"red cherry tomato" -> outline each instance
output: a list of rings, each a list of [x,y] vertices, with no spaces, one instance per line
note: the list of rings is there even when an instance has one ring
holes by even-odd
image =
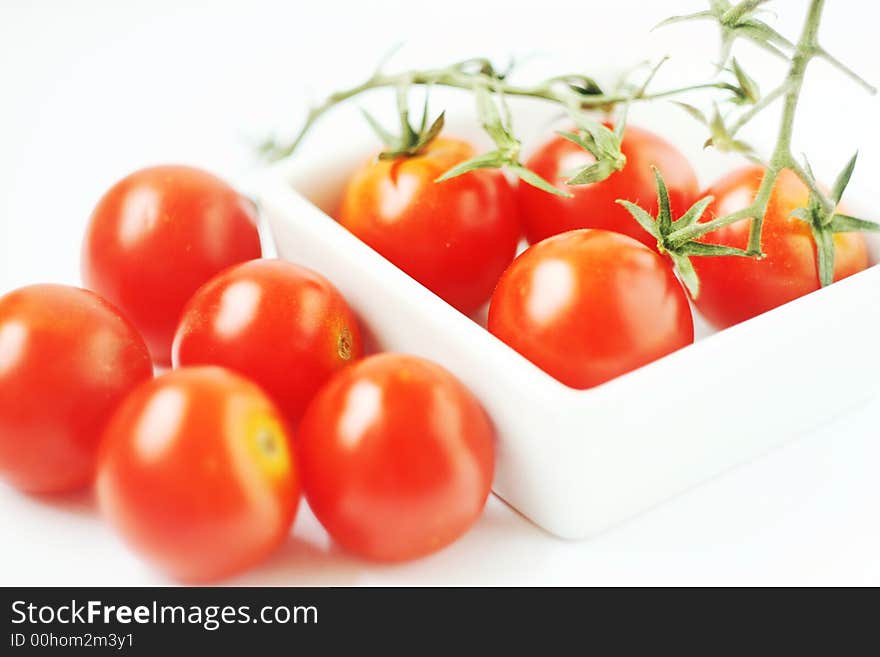
[[[259,257],[261,252],[254,211],[249,202],[223,181],[204,171],[188,167],[168,165],[140,170],[119,181],[101,199],[93,212],[83,245],[82,260],[82,277],[85,284],[118,306],[142,333],[155,360],[162,364],[169,364],[172,339],[183,306],[200,285],[228,266]]]
[[[573,171],[595,160],[592,156],[577,145],[559,136],[553,138],[538,149],[527,161],[527,166],[556,186],[573,194],[573,198],[564,198],[548,194],[527,184],[518,184],[516,195],[527,239],[534,243],[556,234],[579,228],[599,228],[619,232],[634,238],[652,248],[656,248],[656,239],[649,235],[616,200],[621,199],[640,204],[655,217],[657,209],[655,182],[651,164],[659,169],[668,188],[672,213],[677,217],[688,209],[697,198],[698,182],[695,173],[683,154],[670,143],[649,131],[630,125],[625,130],[621,150],[627,159],[625,167],[599,183],[567,187],[566,182]]]
[[[381,354],[366,359],[336,375],[317,395],[305,415],[296,445],[306,496],[313,511],[332,537],[345,548],[364,557],[386,561],[411,559],[439,550],[465,532],[479,516],[489,493],[494,469],[494,432],[488,417],[472,394],[446,370],[428,361],[409,355]]]
[[[342,296],[331,283],[317,273],[290,263],[276,260],[255,260],[226,270],[202,287],[187,304],[174,341],[173,358],[175,366],[205,364],[221,365],[242,373],[258,384],[271,396],[293,426],[298,423],[306,406],[320,386],[339,370],[362,356],[362,343],[356,319]]]
[[[549,238],[529,248],[519,256],[503,275],[493,295],[489,308],[488,327],[491,332],[554,377],[573,388],[589,388],[641,366],[693,342],[693,322],[686,295],[668,263],[655,252],[629,237],[609,231],[581,229]]]
[[[144,341],[116,309],[93,293],[77,288],[58,285],[34,285],[14,291],[0,298],[0,475],[18,488],[30,492],[64,492],[87,486],[92,481],[100,436],[115,407],[133,387],[152,377],[152,364]]]
[[[179,580],[204,581],[228,576],[260,561],[287,538],[300,497],[299,481],[282,417],[268,397],[253,383],[221,367],[200,367],[175,370],[139,387],[126,399],[107,427],[100,456],[97,483],[98,497],[102,511],[136,550]]]
[[[351,179],[344,194],[340,215],[341,224],[397,266],[462,312],[470,315],[487,301],[497,279],[514,257],[521,231],[512,190],[503,175],[498,170],[477,170],[438,184],[433,181],[449,169],[474,155],[474,149],[468,144],[458,140],[438,138],[421,155],[393,160],[372,159],[358,170]]]
[[[745,320],[818,289],[820,285],[814,239],[808,224],[792,216],[794,210],[807,204],[809,196],[808,189],[792,171],[783,170],[775,183],[766,212],[762,234],[762,250],[767,256],[760,260],[736,257],[693,257],[692,261],[701,282],[700,293],[695,303],[700,312],[717,328],[724,328]],[[702,221],[734,212],[748,206],[755,198],[764,170],[758,166],[749,166],[726,175],[704,193],[716,197],[703,216]],[[834,234],[835,256],[834,280],[839,280],[866,268],[869,264],[865,241],[860,233]],[[704,241],[742,248],[747,247],[750,224],[749,218],[706,234]]]

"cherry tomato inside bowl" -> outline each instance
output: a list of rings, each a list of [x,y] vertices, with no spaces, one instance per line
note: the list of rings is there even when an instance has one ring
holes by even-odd
[[[152,365],[146,345],[130,323],[110,304],[88,290],[59,285],[34,285],[13,291],[0,298],[0,476],[21,490],[32,492],[65,492],[88,486],[93,477],[101,433],[117,405],[131,389],[152,377]]]
[[[656,239],[647,233],[616,200],[627,200],[643,206],[652,216],[656,216],[657,202],[652,164],[658,168],[667,186],[673,216],[679,216],[696,200],[699,189],[695,172],[683,154],[673,145],[650,131],[631,125],[626,125],[620,151],[627,157],[624,168],[611,174],[606,180],[590,184],[570,186],[565,184],[574,171],[595,161],[594,157],[579,146],[560,136],[554,137],[537,149],[525,163],[528,167],[557,187],[571,192],[574,197],[566,198],[552,195],[526,184],[518,184],[516,194],[527,240],[532,244],[556,234],[579,228],[595,228],[615,231],[629,236],[652,248],[656,248]]]
[[[420,155],[392,160],[371,159],[354,174],[345,190],[339,220],[342,225],[398,267],[465,314],[471,314],[487,301],[499,276],[514,257],[521,230],[512,189],[503,174],[496,170],[476,170],[437,184],[434,180],[449,169],[474,155],[474,149],[466,142],[441,137],[431,142]]]
[[[590,388],[646,364],[693,342],[693,322],[685,291],[675,276],[669,263],[655,252],[632,238],[611,231],[583,229],[557,235],[532,246],[518,256],[501,278],[490,303],[488,325],[491,332],[555,378],[574,388]]]
[[[101,510],[135,549],[176,579],[201,582],[228,576],[257,563],[286,539],[297,510],[300,494],[299,481],[284,420],[272,402],[255,384],[221,367],[198,367],[175,370],[137,388],[123,403],[107,427],[99,461],[97,489]]]
[[[314,513],[333,538],[347,550],[367,558],[384,561],[398,561],[423,556],[444,547],[465,532],[481,513],[490,490],[494,467],[494,429],[478,401],[456,378],[438,365],[410,355],[382,354],[367,358],[336,375],[316,396],[304,417],[296,443],[305,494]]]
[[[700,293],[695,303],[701,314],[716,328],[725,328],[760,314],[820,288],[815,242],[809,225],[791,214],[798,208],[805,207],[809,199],[809,189],[792,171],[782,170],[775,182],[765,215],[762,233],[762,250],[767,256],[761,259],[717,256],[697,257],[691,259],[701,282]],[[750,166],[729,173],[705,191],[705,195],[712,195],[715,199],[700,219],[705,221],[743,209],[753,201],[764,173],[761,166]],[[859,233],[838,233],[833,236],[835,255],[834,280],[839,280],[865,269],[869,264],[867,248],[863,235]],[[747,249],[751,221],[747,218],[707,234],[703,241]]]
[[[97,292],[123,311],[143,335],[156,362],[170,365],[172,339],[184,304],[200,286],[217,273],[234,264],[260,257],[261,250],[254,209],[248,201],[222,180],[204,171],[186,166],[164,165],[139,170],[117,182],[100,200],[92,214],[82,248],[82,278],[87,287]]]
[[[174,366],[208,364],[225,366],[243,374],[258,384],[271,396],[293,426],[298,423],[308,403],[320,386],[339,370],[360,358],[363,350],[358,324],[346,301],[331,283],[315,272],[281,260],[255,260],[224,271],[199,289],[186,306],[172,346]]]

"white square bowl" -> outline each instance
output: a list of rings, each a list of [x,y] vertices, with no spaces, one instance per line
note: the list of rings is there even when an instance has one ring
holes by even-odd
[[[331,115],[320,128],[327,146],[277,164],[256,177],[251,187],[270,226],[280,256],[324,274],[342,291],[382,350],[412,353],[437,361],[457,375],[479,398],[495,422],[499,437],[494,492],[545,530],[564,538],[584,538],[602,531],[736,465],[751,460],[870,395],[880,378],[880,265],[717,334],[703,327],[695,344],[595,388],[579,391],[561,384],[388,262],[332,219],[346,179],[377,145],[363,139],[339,140],[354,129],[365,138],[367,130],[351,113]],[[524,128],[533,135],[547,134],[547,122],[534,116]],[[451,133],[476,138],[473,124],[455,126]],[[878,241],[869,239],[874,263],[880,255]],[[312,136],[312,144],[322,144],[321,136]]]

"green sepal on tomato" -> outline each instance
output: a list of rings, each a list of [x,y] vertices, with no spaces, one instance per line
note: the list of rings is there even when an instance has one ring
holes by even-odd
[[[565,136],[557,135],[537,148],[527,160],[526,166],[555,186],[570,192],[570,197],[549,194],[530,185],[518,184],[516,197],[526,237],[531,244],[554,235],[579,228],[594,228],[614,231],[631,237],[652,248],[656,248],[656,239],[642,229],[616,201],[621,199],[636,203],[655,215],[658,210],[653,166],[660,171],[667,185],[672,212],[677,215],[684,212],[697,198],[699,187],[695,172],[683,154],[672,143],[645,129],[627,123],[619,148],[626,160],[620,170],[613,171],[603,180],[581,185],[567,184],[575,172],[596,161],[588,151]]]

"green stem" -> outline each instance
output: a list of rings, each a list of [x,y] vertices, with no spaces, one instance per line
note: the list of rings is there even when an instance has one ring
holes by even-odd
[[[877,93],[877,88],[869,83],[849,67],[825,50],[821,46],[817,46],[816,50],[816,54],[824,59],[865,89],[868,93],[873,95]]]
[[[830,214],[834,209],[833,204],[820,187],[814,177],[793,157],[787,157],[783,167],[791,170],[808,186],[811,191],[820,201],[823,205],[823,209]]]
[[[746,0],[736,4],[736,5],[721,15],[720,22],[727,25],[736,24],[746,15],[753,11],[766,0]]]
[[[610,96],[607,102],[614,103],[625,102],[629,100],[656,100],[681,94],[692,91],[711,89],[720,89],[730,91],[737,94],[741,93],[739,89],[734,85],[722,82],[711,82],[698,84],[647,94],[640,95],[633,97],[622,95]]]
[[[461,71],[458,64],[446,68],[390,74],[377,73],[361,84],[333,93],[322,102],[310,109],[300,130],[290,143],[271,152],[272,157],[279,159],[289,156],[294,152],[317,121],[334,106],[372,89],[398,86],[404,83],[419,85],[443,86],[471,91],[475,84],[485,84],[507,96],[528,97],[554,102],[568,108],[573,107],[582,109],[605,108],[621,103],[636,100],[643,101],[660,99],[692,91],[710,89],[721,89],[738,93],[736,86],[723,82],[709,82],[652,93],[645,93],[644,89],[634,95],[624,93],[583,95],[568,87],[561,79],[555,78],[537,85],[527,86],[513,85],[483,73],[474,73]]]
[[[704,235],[736,222],[753,216],[754,208],[754,204],[748,207],[712,220],[708,222],[694,224],[690,227],[677,230],[670,233],[668,237],[668,241],[672,247],[679,247],[688,242],[699,238]]]
[[[731,137],[735,135],[739,130],[759,113],[774,102],[779,98],[784,95],[787,90],[787,84],[781,84],[763,97],[754,105],[748,110],[739,116],[737,120],[732,124],[729,130]]]
[[[756,255],[761,254],[761,240],[764,218],[773,188],[780,171],[786,168],[791,169],[814,193],[827,212],[833,211],[833,204],[819,188],[814,179],[797,161],[790,151],[795,118],[806,69],[811,59],[823,53],[818,44],[817,35],[825,0],[811,0],[800,38],[797,43],[785,82],[734,124],[733,131],[738,130],[748,120],[780,96],[785,98],[777,141],[752,204],[746,208],[730,214],[674,232],[669,236],[671,243],[679,245],[746,218],[751,218],[748,251]]]
[[[748,250],[754,252],[760,252],[763,223],[773,186],[780,170],[791,164],[794,158],[791,154],[791,142],[795,118],[806,69],[811,59],[816,53],[818,44],[817,35],[825,0],[811,0],[800,38],[796,45],[787,77],[783,109],[777,142],[753,204],[755,212],[750,227]],[[819,197],[825,199],[824,194]]]
[[[791,152],[794,124],[806,70],[812,59],[822,57],[872,92],[876,90],[822,48],[818,42],[818,31],[825,0],[811,0],[800,36],[795,45],[785,43],[793,49],[785,81],[740,116],[727,130],[731,138],[750,120],[781,97],[783,104],[777,139],[769,159],[763,163],[764,173],[753,202],[739,211],[673,231],[666,238],[672,248],[678,247],[720,228],[744,219],[751,219],[747,253],[759,257],[764,219],[775,182],[783,169],[789,169],[807,185],[829,218],[834,210],[834,203],[819,187],[811,172],[798,161]],[[587,79],[582,76],[557,76],[531,86],[511,85],[504,75],[497,75],[487,59],[472,59],[443,68],[388,74],[378,71],[361,84],[332,94],[310,110],[298,134],[288,145],[273,146],[270,154],[278,159],[293,153],[316,122],[334,106],[372,89],[412,85],[441,86],[472,91],[482,86],[504,96],[530,97],[557,104],[571,110],[588,109],[608,109],[619,103],[660,99],[696,90],[719,89],[740,95],[744,92],[738,87],[720,80],[650,93],[645,89],[653,77],[656,67],[642,86],[636,89],[611,93],[588,93],[572,85],[570,80]],[[765,0],[743,0],[719,18],[722,25],[736,25]]]

